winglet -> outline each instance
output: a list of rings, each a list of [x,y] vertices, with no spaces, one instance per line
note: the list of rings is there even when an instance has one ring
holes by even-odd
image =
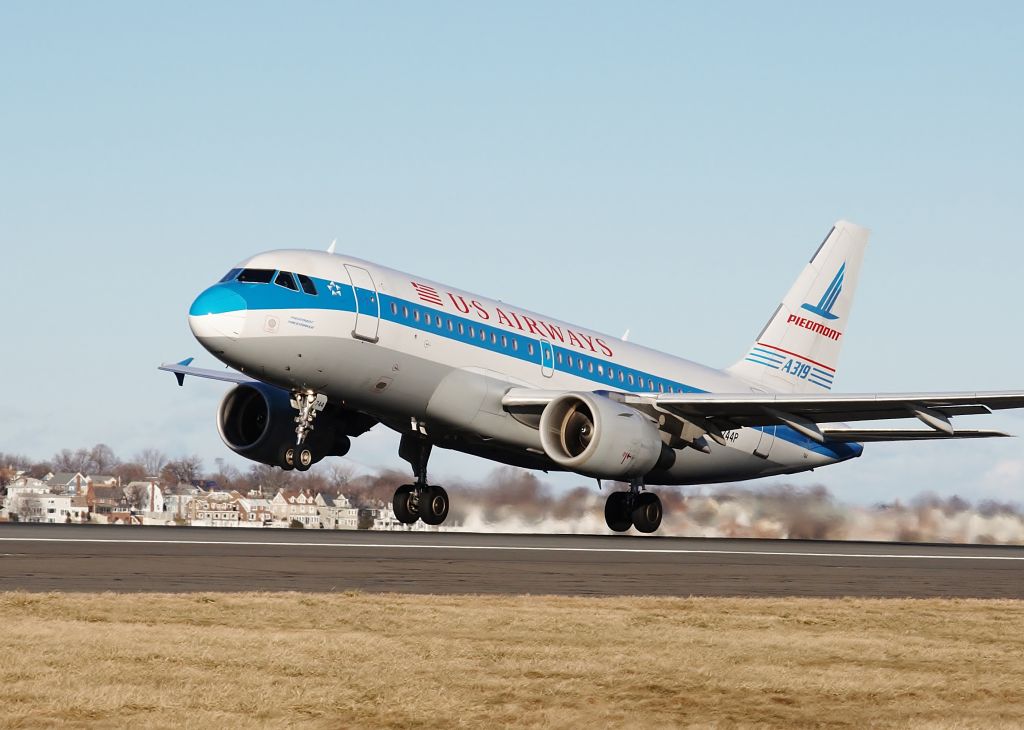
[[[327,253],[332,254],[334,254],[337,240],[336,237],[331,243],[327,249]]]
[[[185,374],[182,372],[175,372],[174,374],[177,380],[179,387],[183,386]],[[184,367],[188,367],[194,359],[194,357],[189,357],[177,363],[177,364]]]

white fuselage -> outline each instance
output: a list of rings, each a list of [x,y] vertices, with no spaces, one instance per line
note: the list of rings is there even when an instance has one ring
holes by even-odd
[[[279,284],[224,281],[202,293],[190,309],[190,325],[198,340],[220,360],[254,378],[287,389],[314,390],[403,432],[414,428],[439,445],[514,464],[545,469],[560,468],[545,457],[535,425],[504,410],[501,398],[512,387],[562,391],[750,393],[758,388],[730,374],[516,307],[351,257],[320,252],[282,250],[260,254],[240,264],[237,269],[283,271],[308,277],[317,293],[295,291]],[[649,483],[686,484],[735,480],[806,470],[861,455],[860,444],[818,444],[787,427],[727,430],[725,446],[714,442],[708,454],[689,448],[679,449],[674,463]]]

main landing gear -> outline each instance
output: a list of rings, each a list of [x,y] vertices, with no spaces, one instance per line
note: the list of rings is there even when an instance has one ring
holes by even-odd
[[[429,441],[414,435],[402,435],[399,451],[399,455],[412,465],[416,483],[400,486],[396,491],[393,498],[393,510],[397,519],[404,524],[414,524],[420,520],[429,525],[440,525],[446,518],[449,511],[449,500],[447,492],[440,486],[427,484],[426,468],[432,446]]]
[[[633,480],[628,491],[613,492],[608,497],[605,507],[605,518],[609,529],[618,532],[626,532],[632,526],[642,533],[654,533],[661,524],[663,513],[661,501],[657,495],[644,491],[643,480]]]
[[[310,448],[304,446],[305,441],[314,428],[314,420],[327,404],[327,397],[312,390],[294,392],[290,401],[291,406],[297,410],[295,420],[296,446],[287,445],[282,449],[281,460],[285,469],[296,469],[300,471],[307,471],[317,459]]]

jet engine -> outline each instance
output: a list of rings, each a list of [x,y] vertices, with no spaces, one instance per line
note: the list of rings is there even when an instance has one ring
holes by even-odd
[[[290,394],[282,389],[259,382],[240,384],[226,394],[219,406],[217,420],[218,430],[224,443],[236,453],[254,461],[274,466],[289,467],[284,458],[287,451],[296,447],[295,419],[296,411],[290,404]],[[313,429],[302,446],[311,452],[314,462],[330,455],[342,456],[348,451],[350,443],[342,416],[329,406],[316,419]]]
[[[542,446],[547,456],[560,466],[585,475],[603,479],[628,479],[645,475],[657,465],[663,451],[663,443],[656,425],[639,411],[600,395],[581,392],[561,395],[550,402],[542,412],[539,427]]]

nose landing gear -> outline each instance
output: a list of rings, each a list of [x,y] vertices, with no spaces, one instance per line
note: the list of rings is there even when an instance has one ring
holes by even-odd
[[[643,480],[635,480],[631,483],[629,491],[614,492],[608,496],[605,507],[605,516],[607,527],[616,532],[627,532],[632,525],[641,533],[654,533],[661,524],[663,513],[662,505],[659,496],[644,490]]]
[[[309,435],[313,431],[315,418],[327,406],[327,396],[311,390],[293,392],[290,402],[291,406],[297,410],[297,414],[294,419],[296,426],[295,430],[296,440],[295,446],[286,445],[280,453],[281,466],[286,470],[295,469],[301,471],[307,471],[318,459],[311,449],[303,446]]]

